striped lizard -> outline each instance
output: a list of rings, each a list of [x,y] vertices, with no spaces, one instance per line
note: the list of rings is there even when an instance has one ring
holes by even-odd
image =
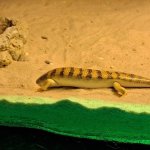
[[[70,67],[63,67],[61,68],[57,68],[50,71],[46,73],[37,79],[36,82],[41,88],[41,90],[46,90],[51,87],[56,87],[67,86],[83,88],[104,88],[113,87],[120,96],[124,95],[127,93],[125,88],[123,87],[150,87],[150,79],[143,77],[137,75],[120,72],[104,71],[91,69],[87,69]]]

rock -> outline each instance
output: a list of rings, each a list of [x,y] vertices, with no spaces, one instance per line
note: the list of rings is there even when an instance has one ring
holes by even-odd
[[[24,46],[25,45],[27,41],[28,31],[28,27],[26,23],[25,22],[17,21],[19,20],[15,20],[11,19],[13,20],[8,20],[11,21],[11,27],[5,29],[5,30],[0,36],[0,52],[4,51],[8,51],[10,55],[11,55],[13,60],[18,61],[23,60],[21,59],[25,57]]]
[[[48,64],[52,63],[48,60],[43,61],[47,64]]]
[[[42,39],[48,40],[48,37],[46,36],[41,36]]]
[[[11,20],[8,19],[4,17],[0,17],[0,34],[2,34],[6,29],[7,28],[12,26],[12,24]]]
[[[0,52],[0,68],[6,67],[7,66],[12,63],[12,58],[10,54],[6,51],[2,51],[4,52]]]

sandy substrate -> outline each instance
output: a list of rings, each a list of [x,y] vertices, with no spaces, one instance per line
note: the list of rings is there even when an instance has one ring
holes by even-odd
[[[107,0],[61,0],[26,0],[22,1],[18,0],[0,0],[0,15],[3,16],[20,19],[27,22],[30,30],[27,45],[26,43],[25,51],[29,53],[28,61],[22,62],[14,62],[6,68],[0,68],[0,95],[19,95],[44,96],[58,98],[72,97],[73,96],[109,100],[139,103],[150,103],[150,89],[128,89],[128,94],[124,97],[118,97],[112,89],[76,89],[62,88],[54,89],[41,93],[36,91],[38,87],[34,81],[42,74],[56,67],[68,66],[92,68],[97,69],[121,71],[129,73],[133,73],[141,76],[150,77],[150,21],[150,1],[146,0]],[[51,62],[50,64],[46,64],[45,59]],[[46,37],[48,38],[42,38],[42,36]]]

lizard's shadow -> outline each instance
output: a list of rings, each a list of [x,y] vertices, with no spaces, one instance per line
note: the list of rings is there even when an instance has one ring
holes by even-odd
[[[113,94],[114,95],[118,97],[122,97],[122,96],[118,94],[116,90],[113,88],[111,88],[111,90]]]
[[[60,87],[50,87],[46,90],[48,91],[59,90],[57,91],[64,90],[72,90],[82,89],[84,88],[78,88],[80,87],[66,86],[62,86]],[[118,94],[114,88],[111,88],[111,90],[113,94],[114,95],[118,97],[122,97],[122,96]],[[86,88],[85,88],[83,89],[87,90],[90,92],[90,91],[94,89]]]
[[[58,89],[59,90],[61,89],[66,90],[64,89],[68,90],[75,89],[80,89],[77,87],[70,87],[63,86],[59,87],[49,87],[48,90],[57,90]]]

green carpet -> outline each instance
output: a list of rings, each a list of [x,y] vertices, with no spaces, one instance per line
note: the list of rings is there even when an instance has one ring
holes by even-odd
[[[115,141],[127,143],[135,143],[150,144],[150,106],[136,104],[136,105],[124,103],[123,104],[114,102],[112,103],[105,102],[104,100],[95,100],[81,99],[71,98],[60,100],[53,100],[48,98],[44,98],[36,97],[37,98],[30,97],[0,96],[0,124],[6,126],[24,127],[40,129],[50,132],[71,136],[85,138],[100,140],[111,141]]]

